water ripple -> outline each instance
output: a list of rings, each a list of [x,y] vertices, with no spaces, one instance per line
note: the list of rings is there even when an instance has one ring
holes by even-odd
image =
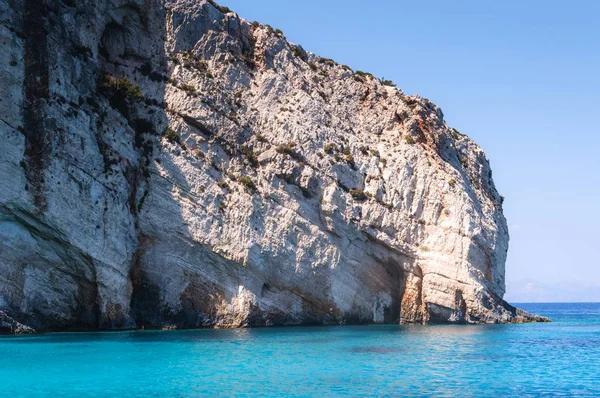
[[[469,326],[388,326],[310,327],[236,330],[158,331],[114,333],[62,334],[0,338],[0,384],[3,396],[34,397],[40,396],[89,397],[123,396],[134,397],[259,396],[371,396],[394,397],[398,396],[477,397],[600,396],[600,305],[526,304],[524,309],[550,317],[555,322],[548,324]]]

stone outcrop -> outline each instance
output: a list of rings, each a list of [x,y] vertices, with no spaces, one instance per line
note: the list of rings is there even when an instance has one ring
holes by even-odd
[[[268,26],[242,20],[237,14],[206,0],[8,0],[0,3],[0,192],[0,328],[5,331],[118,329],[141,327],[226,327],[309,324],[426,322],[487,323],[544,320],[513,308],[502,299],[505,290],[504,269],[509,237],[501,203],[485,153],[470,139],[445,124],[441,109],[422,97],[408,96],[387,82],[308,52]]]

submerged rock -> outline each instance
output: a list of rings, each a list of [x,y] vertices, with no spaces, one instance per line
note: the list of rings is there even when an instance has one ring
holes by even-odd
[[[4,330],[54,330],[197,327],[233,327],[270,325],[415,322],[493,323],[542,320],[507,304],[502,298],[505,291],[504,269],[509,237],[500,197],[494,186],[487,158],[473,141],[445,124],[441,109],[422,97],[408,96],[387,82],[308,52],[267,26],[249,22],[208,0],[101,0],[71,1],[10,0],[0,4],[0,95],[0,327]]]

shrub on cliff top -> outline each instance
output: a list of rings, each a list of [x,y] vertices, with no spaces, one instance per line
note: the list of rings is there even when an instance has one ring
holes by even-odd
[[[417,106],[419,105],[418,101],[415,99],[407,96],[407,97],[404,98],[405,102],[409,108],[413,109]]]
[[[221,6],[218,4],[213,0],[208,0],[209,3],[221,12],[226,14],[232,12],[232,10],[227,7],[223,6]]]
[[[374,76],[370,73],[359,70],[358,69],[355,73],[355,75],[362,77],[372,77]]]
[[[453,138],[458,139],[459,139],[463,137],[466,137],[466,135],[461,133],[456,129],[455,128],[451,128],[452,133],[454,133],[455,137]]]
[[[321,57],[318,60],[318,62],[326,65],[330,67],[332,67],[336,65],[336,63],[333,59]]]
[[[305,51],[299,46],[295,46],[292,51],[295,56],[303,60],[303,61],[307,61],[307,55]]]

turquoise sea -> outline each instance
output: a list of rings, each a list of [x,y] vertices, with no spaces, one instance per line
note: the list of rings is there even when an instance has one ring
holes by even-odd
[[[5,397],[169,397],[224,396],[450,396],[474,397],[600,396],[600,304],[519,304],[521,308],[552,318],[553,323],[544,324],[466,326],[378,326],[296,327],[230,330],[150,331],[107,333],[63,333],[27,336],[4,336],[0,338],[0,394]]]

